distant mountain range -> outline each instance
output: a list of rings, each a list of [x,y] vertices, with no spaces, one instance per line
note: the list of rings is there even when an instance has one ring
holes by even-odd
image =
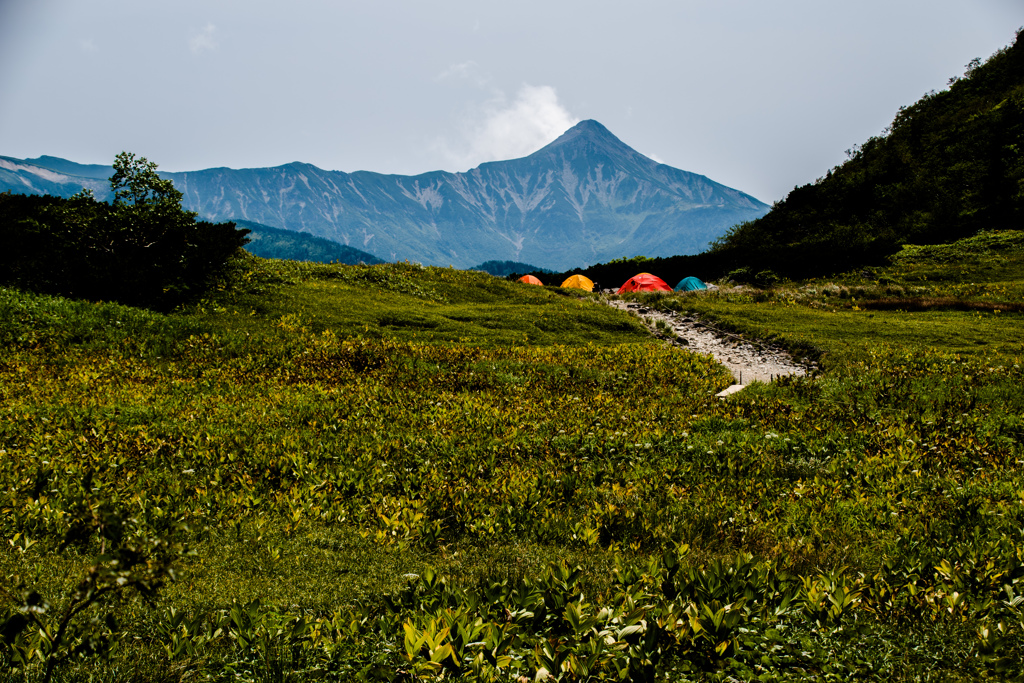
[[[735,224],[762,216],[770,207],[752,197],[698,175],[655,162],[627,146],[596,121],[583,121],[542,149],[521,159],[486,163],[465,173],[432,172],[414,176],[335,172],[296,162],[273,168],[235,170],[223,168],[165,174],[184,195],[185,206],[209,221],[246,220],[277,228],[308,233],[360,249],[387,260],[406,260],[465,268],[489,260],[519,261],[557,270],[634,255],[657,256],[697,253]],[[68,196],[87,186],[101,199],[110,194],[104,179],[112,173],[109,167],[79,164],[50,156],[25,160],[0,157],[0,190]]]

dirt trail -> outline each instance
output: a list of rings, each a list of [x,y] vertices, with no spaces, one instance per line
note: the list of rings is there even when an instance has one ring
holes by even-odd
[[[769,382],[778,377],[788,375],[803,375],[816,367],[814,363],[802,364],[794,359],[782,348],[771,343],[747,340],[715,328],[692,316],[672,312],[666,313],[649,308],[641,304],[614,299],[606,300],[608,304],[619,309],[635,313],[642,318],[656,336],[688,350],[712,355],[716,360],[730,370],[736,383],[719,395],[727,395],[754,381]],[[659,333],[655,325],[658,320],[662,320],[677,334],[678,340]]]

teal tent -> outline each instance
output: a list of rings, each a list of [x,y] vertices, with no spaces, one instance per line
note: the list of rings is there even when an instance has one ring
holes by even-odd
[[[678,283],[673,291],[688,291],[703,290],[707,289],[706,284],[699,279],[691,276],[685,278]]]

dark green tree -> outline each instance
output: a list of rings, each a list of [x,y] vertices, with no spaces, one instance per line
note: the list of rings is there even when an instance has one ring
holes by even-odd
[[[173,185],[170,180],[160,178],[156,171],[158,165],[142,157],[136,157],[134,153],[122,152],[115,157],[113,165],[114,173],[109,180],[114,194],[114,206],[132,205],[139,207],[164,207],[180,211],[183,195]]]
[[[182,208],[182,195],[169,180],[159,177],[156,164],[126,151],[117,155],[110,183],[115,196],[111,204],[97,202],[88,191],[66,199],[5,194],[0,197],[0,282],[47,293],[166,309],[198,297],[222,280],[230,258],[246,243],[247,230],[237,230],[234,223],[213,224],[197,219],[197,214]]]

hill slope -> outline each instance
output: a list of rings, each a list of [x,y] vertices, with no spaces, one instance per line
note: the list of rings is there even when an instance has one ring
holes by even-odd
[[[245,247],[248,252],[263,258],[269,258],[353,265],[360,264],[378,264],[384,262],[372,254],[322,238],[302,233],[274,228],[249,221],[236,220],[236,226],[249,230],[248,237],[250,241]]]
[[[928,94],[915,104],[901,109],[884,135],[872,138],[850,153],[850,159],[813,184],[796,188],[766,216],[736,228],[720,241],[710,262],[720,269],[746,267],[752,272],[766,267],[794,277],[831,273],[882,261],[905,243],[923,244],[953,241],[985,229],[1002,229],[1018,226],[1024,214],[1024,42],[1019,33],[1016,43],[996,53],[984,65],[973,61],[964,77],[955,81],[948,90]]]
[[[541,150],[524,158],[483,164],[465,173],[432,172],[410,177],[366,172],[344,173],[297,162],[273,168],[235,170],[224,168],[166,174],[184,194],[186,207],[213,221],[244,219],[279,228],[305,232],[378,254],[381,258],[466,267],[490,260],[522,261],[546,268],[561,269],[634,254],[661,256],[699,252],[734,224],[763,215],[769,207],[754,198],[698,175],[659,164],[628,147],[596,121],[583,121]],[[94,169],[42,157],[31,164],[7,159],[8,176],[0,176],[0,187],[26,192],[66,192],[68,176],[53,175],[59,167],[76,172]],[[36,176],[47,181],[30,178],[31,168],[45,168]],[[82,186],[95,186],[95,179],[79,179]]]

